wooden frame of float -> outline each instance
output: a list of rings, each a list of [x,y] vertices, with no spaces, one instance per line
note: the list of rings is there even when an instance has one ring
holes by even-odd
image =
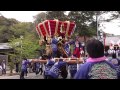
[[[54,58],[53,62],[54,60],[55,62],[60,61],[58,60],[63,59],[63,61],[69,64],[80,64],[84,62],[81,58]],[[48,60],[35,59],[32,59],[31,62],[36,63],[34,62],[47,63]]]

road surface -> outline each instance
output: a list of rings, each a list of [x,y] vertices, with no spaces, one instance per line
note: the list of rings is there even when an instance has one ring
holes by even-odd
[[[43,79],[43,75],[37,75],[34,73],[29,73],[27,77],[25,75],[25,79]],[[0,79],[20,79],[20,76],[18,75],[15,75],[11,76],[0,76]],[[69,79],[69,74],[68,77]]]
[[[43,76],[41,75],[37,75],[34,73],[29,73],[27,77],[25,75],[25,79],[43,79]],[[18,75],[15,75],[11,76],[0,76],[0,79],[20,79],[20,76]]]

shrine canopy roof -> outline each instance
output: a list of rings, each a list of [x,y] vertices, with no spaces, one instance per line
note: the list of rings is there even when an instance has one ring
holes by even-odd
[[[55,37],[62,36],[63,36],[64,33],[64,36],[69,37],[71,37],[73,34],[75,30],[76,26],[75,22],[66,21],[52,20],[46,20],[40,23],[36,26],[36,30],[39,36],[40,37],[44,38],[45,37],[50,37],[57,36]]]

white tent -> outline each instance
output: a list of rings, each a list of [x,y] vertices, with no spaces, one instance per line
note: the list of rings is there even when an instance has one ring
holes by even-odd
[[[110,46],[111,44],[118,45],[118,41],[120,41],[120,36],[109,36],[111,37],[106,37],[105,44],[106,46]]]
[[[117,43],[117,44],[120,48],[120,39]]]

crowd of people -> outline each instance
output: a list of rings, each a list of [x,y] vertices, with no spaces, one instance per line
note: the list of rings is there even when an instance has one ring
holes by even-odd
[[[110,59],[108,59],[108,55],[106,55],[104,51],[104,47],[102,43],[98,40],[94,39],[87,41],[86,48],[87,54],[85,58],[84,57],[84,62],[80,64],[69,64],[63,60],[62,56],[58,57],[61,58],[57,61],[55,61],[53,57],[51,55],[47,56],[47,63],[43,63],[37,62],[34,63],[34,71],[36,75],[40,73],[43,77],[45,79],[58,79],[60,78],[65,79],[69,76],[67,75],[70,74],[70,78],[73,79],[119,79],[120,77],[120,68],[119,70],[120,61],[118,57],[117,56],[116,52],[112,53],[112,58]],[[31,63],[26,59],[24,59],[23,62],[22,67],[22,71],[20,76],[22,80],[24,78],[24,74],[27,73],[27,64]],[[75,55],[76,57],[75,51],[74,54],[73,53],[72,58],[76,58]]]
[[[96,39],[92,40],[91,40],[87,42],[86,48],[88,55],[88,60],[87,58],[86,63],[83,64],[79,69],[74,77],[76,79],[119,79],[119,73],[118,68],[116,68],[114,63],[110,62],[113,61],[118,60],[119,61],[116,57],[113,57],[111,60],[107,59],[107,58],[104,53],[104,47],[102,43],[98,40],[94,40]],[[119,66],[119,63],[116,61],[116,66]],[[116,55],[116,53],[113,53],[113,56],[117,56]]]

